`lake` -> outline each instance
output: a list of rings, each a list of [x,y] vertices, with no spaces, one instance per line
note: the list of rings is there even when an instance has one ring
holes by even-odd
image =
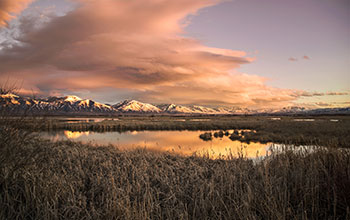
[[[131,150],[137,148],[144,148],[155,151],[166,151],[188,156],[195,154],[203,154],[207,153],[210,157],[215,158],[221,155],[226,156],[232,153],[232,155],[236,156],[240,153],[242,153],[249,158],[254,158],[264,156],[268,153],[270,149],[274,144],[270,143],[264,144],[251,142],[249,144],[238,141],[232,141],[228,136],[218,137],[213,136],[212,140],[205,141],[198,137],[206,131],[145,131],[115,132],[105,132],[103,133],[87,131],[85,132],[64,130],[66,131],[57,131],[43,132],[40,134],[44,137],[54,141],[63,140],[70,140],[85,143],[89,143],[99,145],[112,145],[124,150]],[[216,131],[212,131],[213,134]]]

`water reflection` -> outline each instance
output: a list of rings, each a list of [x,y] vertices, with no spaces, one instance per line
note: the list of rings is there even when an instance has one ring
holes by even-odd
[[[91,118],[77,117],[73,117],[71,118],[67,118],[61,119],[63,118],[57,118],[59,121],[64,122],[69,124],[73,123],[90,122],[101,122],[105,120],[120,120],[116,118]]]
[[[125,150],[139,148],[146,148],[150,150],[161,151],[166,151],[173,152],[184,155],[203,154],[209,154],[210,157],[214,158],[220,156],[227,156],[231,154],[235,156],[242,154],[250,158],[265,156],[269,150],[271,144],[249,143],[249,144],[238,141],[233,141],[227,136],[218,137],[208,141],[201,140],[198,136],[204,132],[202,131],[136,131],[120,133],[118,132],[112,132],[98,133],[96,132],[62,131],[56,132],[45,132],[41,134],[45,137],[55,141],[60,140],[70,140],[101,145],[107,145],[111,144],[121,149]],[[212,131],[213,133],[218,131]]]
[[[303,121],[308,122],[312,122],[316,120],[314,119],[293,119],[293,121],[298,121],[299,122]]]
[[[199,121],[197,122],[206,121],[211,121],[211,119],[191,119],[188,121]]]
[[[281,118],[277,117],[279,118],[274,117],[276,118],[270,118],[270,120],[272,120],[276,121],[277,120],[281,120]]]
[[[88,136],[90,132],[88,131],[84,132],[76,131],[70,131],[66,130],[65,132],[64,130],[64,135],[69,139],[76,139],[84,135],[84,136]]]

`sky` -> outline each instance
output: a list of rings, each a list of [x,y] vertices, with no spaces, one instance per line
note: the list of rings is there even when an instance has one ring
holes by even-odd
[[[56,96],[75,95],[106,103],[114,104],[124,99],[134,99],[145,102],[158,103],[193,104],[211,106],[229,106],[255,108],[277,108],[289,106],[303,106],[313,108],[350,106],[350,1],[344,0],[159,0],[0,0],[0,83],[13,82],[20,85],[20,94],[42,96]]]

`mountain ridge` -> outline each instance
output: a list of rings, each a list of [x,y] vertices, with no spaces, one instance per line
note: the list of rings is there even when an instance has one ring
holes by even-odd
[[[30,98],[8,93],[8,94],[0,94],[0,109],[10,114],[20,114],[27,113],[36,115],[45,114],[51,114],[55,115],[66,114],[88,114],[92,115],[97,114],[107,114],[111,115],[116,114],[158,114],[181,115],[248,115],[269,114],[273,115],[308,114],[350,114],[350,107],[340,108],[330,108],[308,109],[304,107],[292,106],[279,109],[269,109],[253,110],[245,108],[229,107],[214,107],[214,108],[195,105],[189,105],[165,104],[155,105],[134,100],[124,100],[112,105],[100,103],[90,99],[83,99],[76,96],[53,97],[49,97],[42,99]]]

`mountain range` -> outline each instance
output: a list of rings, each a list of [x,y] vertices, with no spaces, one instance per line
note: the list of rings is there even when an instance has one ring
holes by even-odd
[[[344,108],[333,108],[309,109],[302,107],[287,107],[280,109],[269,109],[253,110],[245,108],[229,107],[217,107],[213,108],[194,105],[186,105],[167,104],[155,105],[134,100],[125,100],[113,105],[105,104],[88,99],[82,99],[76,96],[54,97],[49,97],[45,99],[25,97],[12,94],[2,94],[0,97],[0,110],[10,114],[24,114],[22,113],[38,115],[65,115],[69,114],[82,115],[102,115],[125,114],[160,114],[183,115],[217,115],[232,114],[239,115],[270,114],[277,115],[300,114],[350,114],[350,107]]]

